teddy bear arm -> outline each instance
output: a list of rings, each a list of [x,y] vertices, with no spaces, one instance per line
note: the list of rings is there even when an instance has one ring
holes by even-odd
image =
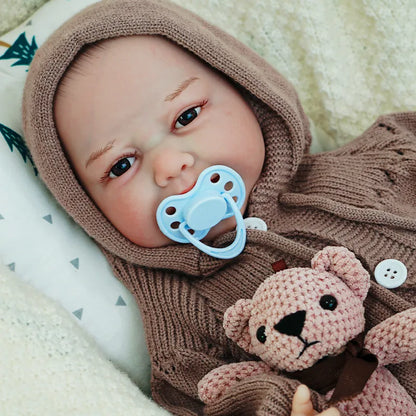
[[[240,380],[250,376],[258,375],[272,372],[273,371],[266,363],[259,361],[246,361],[236,363],[226,364],[212,370],[201,379],[198,384],[198,393],[201,400],[207,404],[213,403],[224,394],[224,392],[230,388]]]
[[[377,356],[380,365],[386,365],[415,360],[416,358],[416,308],[411,308],[390,317],[372,328],[368,333],[365,340],[365,347]]]

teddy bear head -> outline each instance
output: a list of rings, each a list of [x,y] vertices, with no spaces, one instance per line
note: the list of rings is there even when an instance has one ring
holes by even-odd
[[[347,342],[363,331],[365,323],[363,302],[369,289],[370,276],[352,252],[342,247],[326,247],[313,257],[310,268],[291,268],[280,271],[265,280],[259,287],[252,299],[240,299],[225,312],[224,319],[224,328],[227,336],[248,352],[257,355],[272,368],[289,371],[302,370],[311,366],[323,357],[340,354],[344,349]]]

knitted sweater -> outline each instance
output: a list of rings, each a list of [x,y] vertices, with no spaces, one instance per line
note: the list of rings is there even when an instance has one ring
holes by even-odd
[[[275,374],[247,378],[225,393],[218,403],[206,407],[197,397],[197,382],[210,370],[224,363],[252,359],[225,335],[222,325],[223,312],[238,299],[251,297],[260,283],[272,273],[271,263],[283,258],[289,267],[308,265],[313,254],[325,245],[344,245],[355,253],[371,273],[381,259],[395,257],[408,267],[408,279],[401,288],[391,292],[373,282],[366,304],[369,327],[392,314],[413,306],[416,266],[414,257],[416,221],[416,115],[412,113],[382,117],[354,142],[336,151],[315,155],[307,154],[310,138],[308,123],[292,86],[269,65],[247,48],[215,27],[177,6],[161,0],[105,0],[86,9],[63,26],[38,50],[30,68],[24,92],[23,115],[25,135],[42,178],[63,207],[98,243],[106,255],[115,273],[136,297],[143,317],[152,365],[152,398],[177,415],[211,414],[216,415],[256,414],[265,415],[289,415],[296,382]],[[59,80],[80,49],[86,44],[110,37],[133,34],[159,34],[178,43],[227,76],[242,92],[251,105],[261,126],[266,148],[266,157],[261,177],[251,193],[245,215],[262,218],[268,226],[268,231],[248,230],[246,248],[237,258],[226,260],[212,258],[189,245],[176,244],[156,249],[138,247],[119,233],[98,209],[79,183],[61,147],[53,119],[53,99]],[[416,368],[413,362],[390,367],[392,371],[415,400],[416,396]],[[230,231],[211,243],[216,246],[230,243],[236,234]],[[321,411],[325,403],[319,395],[313,394],[314,405]]]

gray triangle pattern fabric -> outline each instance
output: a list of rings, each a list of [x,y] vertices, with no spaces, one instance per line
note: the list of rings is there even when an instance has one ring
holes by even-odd
[[[72,260],[69,262],[77,269],[79,269],[79,258],[76,258]]]
[[[75,315],[80,321],[82,318],[83,312],[83,308],[79,308],[81,309],[78,309],[74,311],[73,310],[73,315]]]
[[[115,305],[118,306],[126,306],[126,304],[124,300],[120,295],[117,300]]]
[[[53,223],[52,219],[52,215],[50,214],[47,215],[41,218],[43,218],[43,219],[51,224]]]

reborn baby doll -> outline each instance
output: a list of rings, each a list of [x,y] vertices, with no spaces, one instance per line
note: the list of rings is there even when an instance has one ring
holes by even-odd
[[[243,378],[273,371],[285,373],[289,377],[303,381],[312,388],[322,393],[346,415],[354,416],[361,415],[374,416],[399,414],[411,416],[416,414],[416,405],[406,391],[383,365],[416,359],[416,307],[392,316],[375,326],[364,336],[363,332],[365,323],[363,302],[370,286],[370,276],[351,252],[342,247],[326,247],[313,257],[310,268],[296,268],[280,271],[265,280],[256,291],[252,299],[240,299],[225,312],[224,327],[227,335],[245,350],[260,357],[263,361],[251,361],[224,365],[208,373],[198,384],[199,393],[202,400],[207,403],[215,401],[228,389]]]
[[[373,282],[366,300],[366,321],[369,328],[390,316],[414,306],[416,230],[416,116],[412,113],[381,116],[361,137],[341,149],[317,155],[308,154],[310,138],[308,122],[293,88],[275,69],[235,39],[182,8],[162,0],[105,0],[87,8],[58,29],[38,50],[29,69],[23,97],[23,121],[25,137],[41,177],[62,206],[100,246],[118,278],[133,292],[142,313],[152,368],[152,397],[161,405],[178,415],[212,414],[289,415],[293,394],[300,382],[278,374],[251,376],[229,389],[216,403],[204,405],[198,396],[197,383],[209,371],[227,363],[251,360],[252,356],[225,335],[222,325],[224,311],[241,298],[249,299],[270,272],[269,265],[283,258],[289,267],[306,267],[317,250],[329,245],[341,245],[353,251],[371,273],[382,259],[394,258],[407,265],[408,279],[393,292]],[[240,174],[246,189],[239,209],[245,218],[255,217],[261,228],[248,230],[244,248],[238,256],[226,259],[212,257],[191,244],[175,243],[161,232],[155,217],[158,206],[169,197],[188,198],[205,169],[221,164]],[[222,249],[236,240],[234,215],[209,228],[203,244]],[[416,395],[415,361],[390,366],[391,370],[413,399]],[[313,406],[320,411],[327,406],[324,396],[312,391]],[[214,199],[216,206],[224,203],[217,195]]]

